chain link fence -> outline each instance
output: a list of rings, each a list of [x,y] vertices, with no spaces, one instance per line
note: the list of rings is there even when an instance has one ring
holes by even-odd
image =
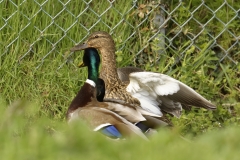
[[[44,66],[44,62],[53,57],[61,55],[63,59],[59,64],[59,68],[66,64],[73,53],[67,53],[68,49],[74,45],[83,42],[90,33],[97,30],[104,30],[110,32],[113,36],[117,46],[117,55],[120,57],[122,52],[128,52],[133,56],[135,65],[139,65],[147,63],[146,61],[157,63],[161,57],[160,55],[167,53],[171,55],[178,54],[172,66],[176,65],[181,58],[187,53],[191,52],[205,52],[210,50],[215,52],[218,59],[217,63],[227,63],[237,67],[240,58],[239,54],[240,50],[240,27],[240,5],[237,0],[213,1],[206,2],[202,0],[184,1],[150,1],[146,0],[138,1],[137,0],[126,2],[128,1],[106,0],[102,1],[90,0],[82,0],[78,1],[70,0],[34,0],[30,1],[24,0],[0,0],[0,29],[1,37],[0,41],[1,59],[5,58],[12,52],[16,52],[18,62],[28,61],[30,56],[39,62],[34,66],[37,68]]]

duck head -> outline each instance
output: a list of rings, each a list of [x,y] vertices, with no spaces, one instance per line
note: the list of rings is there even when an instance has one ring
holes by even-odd
[[[83,62],[84,66],[87,66],[88,68],[88,79],[89,79],[95,82],[95,84],[97,84],[99,73],[100,57],[96,49],[94,48],[89,48],[85,49],[85,50],[83,58]]]
[[[111,36],[111,35],[106,32],[102,31],[100,31],[92,33],[84,43],[76,45],[76,46],[70,49],[70,51],[74,52],[76,51],[83,50],[87,48],[95,48],[99,50],[101,52],[106,49],[107,50],[114,50],[115,52],[115,44]]]

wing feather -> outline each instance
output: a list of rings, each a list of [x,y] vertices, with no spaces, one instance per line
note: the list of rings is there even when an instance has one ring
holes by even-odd
[[[126,89],[131,95],[139,100],[142,108],[153,113],[160,115],[160,111],[159,107],[165,111],[174,115],[179,118],[181,114],[182,107],[181,103],[185,105],[191,105],[208,109],[214,109],[217,107],[211,103],[191,88],[185,84],[169,76],[163,74],[152,72],[134,72],[129,75],[130,82]]]
[[[128,106],[116,103],[110,102],[105,102],[103,103],[108,104],[107,109],[112,111],[123,117],[129,121],[133,123],[139,122],[140,121],[144,121],[146,120],[138,110],[130,106]]]

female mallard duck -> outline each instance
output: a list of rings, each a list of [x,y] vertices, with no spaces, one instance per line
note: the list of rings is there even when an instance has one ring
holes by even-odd
[[[115,112],[119,112],[124,115],[133,113],[134,114],[130,119],[137,122],[146,120],[141,114],[140,114],[138,110],[131,109],[120,111],[126,106],[111,104],[112,103],[98,102],[103,100],[105,90],[104,85],[104,81],[98,78],[98,71],[100,62],[100,58],[96,50],[91,48],[85,50],[85,53],[83,58],[84,64],[88,66],[88,78],[76,96],[71,103],[68,109],[67,114],[67,118],[68,122],[71,122],[80,119],[87,122],[91,127],[95,131],[100,131],[109,137],[116,138],[121,138],[125,136],[133,135],[137,135],[142,137],[142,138],[146,139],[145,135],[141,131],[140,129]],[[97,102],[96,95],[96,85],[98,89],[98,100]]]
[[[95,48],[99,50],[102,57],[102,66],[100,76],[104,81],[106,85],[106,91],[104,101],[116,101],[123,104],[126,103],[136,107],[140,105],[144,109],[147,111],[161,116],[162,114],[161,110],[171,114],[177,117],[180,117],[182,108],[182,104],[185,106],[193,106],[205,108],[211,110],[216,109],[215,105],[211,103],[187,85],[169,76],[163,74],[151,72],[134,72],[129,74],[129,83],[123,82],[120,80],[117,72],[115,56],[115,46],[114,42],[112,38],[108,33],[101,31],[94,33],[90,35],[86,42],[87,43],[80,44],[72,48],[71,51],[76,51],[85,49],[90,47]]]
[[[160,118],[160,116],[146,111],[139,107],[132,107],[131,105],[125,104],[121,104],[116,101],[114,102],[110,102],[108,101],[103,103],[107,105],[107,109],[108,109],[121,116],[127,120],[128,121],[134,124],[140,128],[144,133],[148,134],[152,132],[153,130],[151,129],[156,129],[160,127],[166,126],[169,125],[165,122],[160,119],[156,119],[156,118]],[[103,102],[103,100],[105,93],[105,84],[103,80],[99,78],[98,78],[96,86],[97,90],[97,95],[96,97],[99,102]],[[97,50],[93,48],[90,48],[85,50],[84,57],[86,59],[85,57],[90,57],[91,54],[93,60],[99,58],[100,60]],[[89,64],[87,60],[83,60],[87,62],[87,63],[84,62],[79,65],[79,67],[89,66]],[[124,68],[124,70],[128,70],[123,73],[126,73],[135,68]],[[126,78],[124,77],[128,75],[125,75],[121,77],[124,79]]]

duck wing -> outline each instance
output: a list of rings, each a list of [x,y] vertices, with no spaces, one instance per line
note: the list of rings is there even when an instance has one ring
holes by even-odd
[[[72,117],[75,119],[80,119],[84,121],[91,126],[91,128],[95,131],[99,131],[104,130],[104,132],[106,131],[106,127],[113,126],[119,131],[119,133],[123,135],[124,136],[139,136],[142,138],[147,140],[147,137],[142,133],[140,129],[128,121],[124,118],[113,112],[107,109],[98,107],[84,107],[78,109],[72,113]],[[70,122],[74,121],[73,120],[69,121]],[[117,133],[115,130],[115,134]]]
[[[151,110],[152,112],[156,113],[155,110],[157,109],[156,104],[163,110],[176,116],[176,117],[180,117],[182,108],[181,103],[185,105],[191,105],[208,109],[216,109],[216,106],[211,103],[191,88],[185,84],[169,76],[163,74],[151,72],[134,72],[129,75],[130,82],[128,86],[127,85],[127,90],[133,97],[137,98],[140,102],[142,107],[145,109]],[[148,100],[149,105],[145,104],[140,101],[148,99],[148,96],[152,98],[150,102]],[[156,107],[149,108],[151,105]],[[147,97],[143,96],[147,95]]]
[[[136,123],[141,121],[145,121],[146,120],[138,109],[137,111],[137,108],[133,107],[132,106],[127,104],[123,104],[111,102],[106,102],[106,100],[104,100],[104,103],[105,105],[101,107],[100,105],[101,108],[105,108],[119,115],[127,120],[132,123]]]
[[[123,82],[129,82],[129,74],[135,72],[141,72],[145,71],[140,68],[130,66],[126,66],[128,67],[117,68],[117,72],[119,79]]]

